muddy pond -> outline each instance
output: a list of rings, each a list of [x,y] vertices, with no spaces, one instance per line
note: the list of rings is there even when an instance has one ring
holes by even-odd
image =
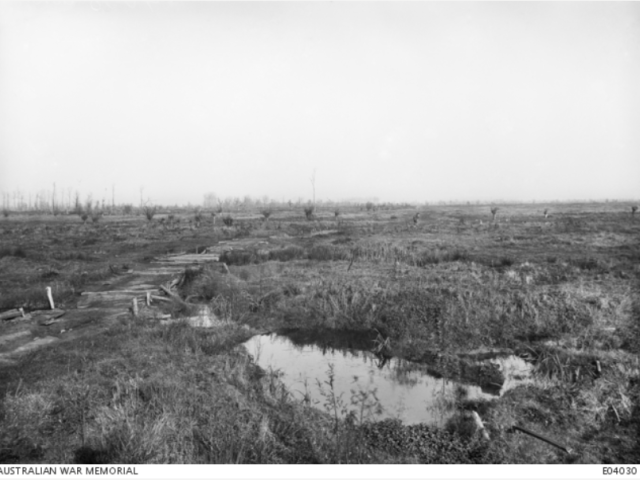
[[[297,399],[317,408],[334,413],[334,406],[341,418],[353,410],[356,417],[374,421],[390,418],[396,418],[407,424],[423,423],[441,427],[456,413],[456,406],[462,400],[488,400],[493,399],[519,384],[529,381],[531,366],[518,357],[510,356],[485,361],[498,365],[506,380],[499,390],[489,393],[476,386],[430,375],[426,366],[394,358],[382,360],[368,350],[355,348],[333,348],[310,342],[293,341],[287,336],[275,334],[254,336],[244,344],[256,363],[267,372],[275,372],[291,394]]]

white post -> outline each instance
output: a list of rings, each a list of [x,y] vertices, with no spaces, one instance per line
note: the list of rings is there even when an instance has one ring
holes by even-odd
[[[148,290],[146,293],[146,305],[149,306],[151,305],[151,294]]]
[[[133,304],[132,306],[133,316],[136,317],[138,316],[138,307],[137,298],[134,297],[132,302]]]
[[[51,287],[47,286],[46,289],[47,296],[49,301],[50,307],[52,310],[55,309],[54,301],[53,300]]]
[[[476,427],[478,431],[480,431],[484,439],[488,441],[490,438],[489,434],[486,429],[481,419],[476,411],[472,411],[471,413],[471,417],[474,422]]]

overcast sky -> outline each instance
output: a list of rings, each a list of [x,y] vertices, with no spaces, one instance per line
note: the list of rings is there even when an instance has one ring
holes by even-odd
[[[597,199],[640,197],[640,2],[301,2],[0,2],[0,191],[27,191],[71,189],[110,200],[112,184],[117,202],[139,202],[141,186],[144,199],[155,203],[200,202],[207,191],[226,196],[311,199],[310,178],[315,168],[318,199],[378,198],[382,201]]]

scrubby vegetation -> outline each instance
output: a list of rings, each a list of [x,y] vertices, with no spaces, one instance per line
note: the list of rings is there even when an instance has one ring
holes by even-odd
[[[67,333],[37,325],[29,327],[65,340],[58,348],[43,348],[20,357],[17,363],[0,363],[0,463],[85,463],[314,463],[319,462],[416,463],[639,463],[640,393],[640,224],[630,222],[628,210],[615,215],[602,206],[555,206],[553,216],[540,215],[540,206],[500,207],[500,216],[485,206],[389,209],[364,207],[353,209],[328,210],[311,210],[311,222],[295,207],[268,218],[262,211],[222,216],[225,229],[199,218],[197,230],[188,226],[179,213],[162,212],[167,228],[139,217],[102,217],[101,221],[84,225],[78,217],[29,217],[13,215],[0,221],[0,311],[23,307],[26,311],[48,307],[44,288],[51,286],[57,307],[74,311],[82,290],[107,283],[116,289],[126,272],[142,270],[169,253],[215,251],[221,261],[187,269],[178,291],[180,299],[160,306],[173,320],[193,315],[193,305],[206,305],[221,322],[212,329],[192,328],[186,322],[168,323],[122,310],[106,328],[64,338]],[[385,338],[386,354],[436,367],[448,375],[460,375],[459,354],[496,350],[510,351],[534,365],[534,380],[488,402],[460,403],[461,410],[474,408],[484,420],[492,440],[488,443],[457,419],[441,430],[427,425],[406,426],[393,421],[375,422],[369,415],[337,415],[337,409],[358,412],[357,405],[339,402],[326,384],[326,403],[319,410],[294,400],[274,373],[261,370],[240,343],[263,331],[288,331],[293,341],[304,342],[323,332],[326,345],[338,348],[351,337],[373,346],[375,338]],[[516,423],[559,441],[573,452],[567,453],[510,429]],[[19,320],[0,324],[0,338],[18,331]],[[91,326],[103,321],[98,312],[91,312]],[[0,356],[9,352],[9,343],[0,345]]]

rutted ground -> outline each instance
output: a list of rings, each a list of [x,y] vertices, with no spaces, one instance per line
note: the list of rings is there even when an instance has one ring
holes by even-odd
[[[101,225],[79,225],[68,219],[4,221],[0,281],[0,311],[21,306],[27,313],[48,308],[43,286],[50,285],[62,316],[53,319],[9,320],[0,326],[0,382],[4,398],[0,457],[5,461],[95,461],[128,463],[132,461],[241,462],[435,461],[448,462],[638,462],[638,317],[637,292],[640,228],[626,217],[581,207],[544,220],[532,207],[518,207],[510,217],[492,225],[483,211],[472,208],[432,208],[422,212],[419,226],[412,226],[413,211],[349,212],[336,221],[325,218],[310,222],[284,211],[265,222],[249,216],[233,228],[146,225],[139,219],[105,220]],[[461,411],[476,411],[485,422],[490,441],[473,431],[468,413],[458,416],[445,430],[337,419],[292,400],[274,375],[260,371],[239,344],[256,333],[285,330],[295,339],[311,338],[337,348],[351,336],[367,339],[380,355],[422,362],[434,374],[478,385],[500,385],[504,378],[484,360],[489,356],[515,354],[534,364],[535,383],[519,386],[490,402],[469,401],[463,392],[453,400]],[[546,435],[571,450],[570,454],[510,429],[515,425]],[[138,316],[132,313],[132,298],[138,298]],[[154,296],[146,307],[147,291]]]

